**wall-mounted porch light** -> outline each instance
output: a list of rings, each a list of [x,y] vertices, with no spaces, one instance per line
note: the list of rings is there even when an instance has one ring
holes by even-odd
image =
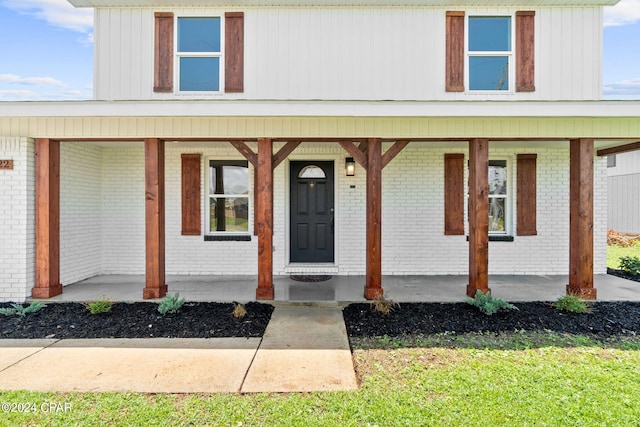
[[[355,176],[355,162],[354,158],[350,157],[347,157],[345,161],[345,166],[346,176]]]

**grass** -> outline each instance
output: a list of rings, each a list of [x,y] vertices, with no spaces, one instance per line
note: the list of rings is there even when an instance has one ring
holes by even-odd
[[[523,425],[576,426],[593,425],[606,426],[637,425],[640,415],[640,338],[615,348],[584,337],[570,337],[543,331],[541,336],[517,333],[500,337],[479,334],[456,337],[444,336],[434,338],[458,342],[460,349],[448,346],[406,347],[401,339],[387,337],[383,348],[371,348],[360,342],[354,342],[354,360],[362,387],[356,391],[344,392],[236,395],[230,394],[157,395],[133,393],[74,393],[0,392],[1,402],[69,403],[72,409],[66,413],[2,413],[0,425],[123,425],[306,426],[504,426]],[[474,348],[484,341],[490,348]]]
[[[622,247],[618,245],[609,245],[607,252],[607,268],[620,269],[620,265],[619,263],[621,257],[629,256],[634,257],[632,256],[640,257],[640,244],[636,244],[628,247]]]

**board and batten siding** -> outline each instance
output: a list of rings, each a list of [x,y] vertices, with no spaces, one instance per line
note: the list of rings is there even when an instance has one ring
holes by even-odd
[[[95,10],[95,97],[100,100],[145,99],[187,99],[204,96],[153,92],[154,12],[171,11],[177,16],[221,15],[226,12],[241,11],[245,12],[245,85],[243,93],[225,93],[206,95],[215,99],[274,99],[397,100],[481,100],[485,99],[510,100],[592,100],[601,98],[602,63],[602,10],[598,7],[581,7],[525,8],[535,11],[535,91],[504,94],[482,94],[445,92],[445,13],[449,8],[408,7],[390,8],[246,8],[237,8],[159,8],[105,8]],[[485,14],[513,14],[522,8],[491,8],[465,8],[466,15]]]
[[[608,181],[608,227],[620,232],[627,233],[640,234],[640,151],[616,154],[616,167],[607,167]]]

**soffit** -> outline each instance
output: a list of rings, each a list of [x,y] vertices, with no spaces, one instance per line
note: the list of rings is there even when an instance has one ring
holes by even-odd
[[[441,6],[454,7],[509,6],[523,6],[523,0],[382,0],[253,0],[114,0],[67,0],[76,7],[201,7],[206,6],[210,7],[229,6],[233,7],[254,6],[275,6],[298,7],[323,6],[363,6],[386,7],[400,6],[421,7]],[[620,0],[530,0],[526,2],[526,7],[539,6],[596,6],[615,5]]]

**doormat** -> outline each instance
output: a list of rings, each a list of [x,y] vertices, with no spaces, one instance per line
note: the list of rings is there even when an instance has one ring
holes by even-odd
[[[326,281],[332,278],[332,276],[330,275],[292,275],[289,277],[293,280],[301,282],[319,282]]]

